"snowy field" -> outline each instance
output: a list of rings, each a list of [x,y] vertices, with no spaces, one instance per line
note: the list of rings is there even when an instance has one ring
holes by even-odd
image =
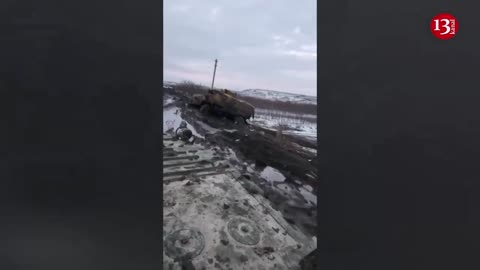
[[[305,104],[317,104],[317,98],[314,96],[309,96],[300,94],[296,94],[290,93],[271,90],[257,89],[248,89],[237,92],[242,96],[254,97],[268,100],[289,102]]]
[[[163,112],[163,132],[165,133],[169,130],[178,128],[181,122],[184,121],[187,123],[187,128],[189,128],[195,136],[202,138],[204,138],[193,126],[181,117],[181,112],[180,108],[173,106],[171,106],[167,108],[164,107]]]
[[[174,100],[172,96],[168,95],[164,95],[163,100],[163,106],[167,106],[174,103],[175,100]]]
[[[249,122],[255,125],[270,129],[276,129],[280,126],[284,127],[283,133],[288,134],[292,134],[302,136],[314,141],[316,141],[317,135],[317,130],[316,115],[305,114],[303,115],[271,110],[257,109],[256,110],[254,119],[250,119]]]

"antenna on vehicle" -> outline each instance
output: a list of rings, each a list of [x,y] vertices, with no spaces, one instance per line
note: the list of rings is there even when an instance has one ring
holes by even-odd
[[[218,60],[216,59],[215,58],[215,62],[213,76],[211,89],[213,90],[214,84],[215,76],[217,65]]]

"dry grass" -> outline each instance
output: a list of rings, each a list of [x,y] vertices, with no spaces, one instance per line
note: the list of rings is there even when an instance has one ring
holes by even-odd
[[[278,122],[283,123],[292,123],[297,124],[312,123],[316,123],[317,121],[316,114],[301,114],[293,112],[286,112],[274,110],[268,110],[260,109],[256,111],[256,115],[264,119],[271,120],[276,119]]]
[[[239,98],[250,103],[256,108],[261,109],[265,109],[273,111],[277,111],[288,112],[296,114],[308,114],[317,115],[317,106],[314,104],[303,104],[288,102],[289,101],[270,100],[253,97],[239,96]]]

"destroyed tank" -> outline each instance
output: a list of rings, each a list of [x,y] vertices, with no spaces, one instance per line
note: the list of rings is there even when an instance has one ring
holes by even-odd
[[[205,94],[197,94],[192,96],[190,103],[191,105],[200,107],[200,111],[203,113],[214,113],[221,114],[228,117],[232,119],[237,123],[246,123],[246,119],[254,118],[255,108],[250,104],[237,98],[235,93],[226,89],[222,90],[210,90]]]

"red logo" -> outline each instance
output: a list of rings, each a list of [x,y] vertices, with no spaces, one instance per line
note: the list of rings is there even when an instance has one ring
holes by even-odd
[[[453,15],[446,13],[436,15],[431,21],[430,26],[431,31],[435,37],[436,37],[442,40],[447,40],[453,38],[456,34],[458,30],[458,24],[456,19]]]

